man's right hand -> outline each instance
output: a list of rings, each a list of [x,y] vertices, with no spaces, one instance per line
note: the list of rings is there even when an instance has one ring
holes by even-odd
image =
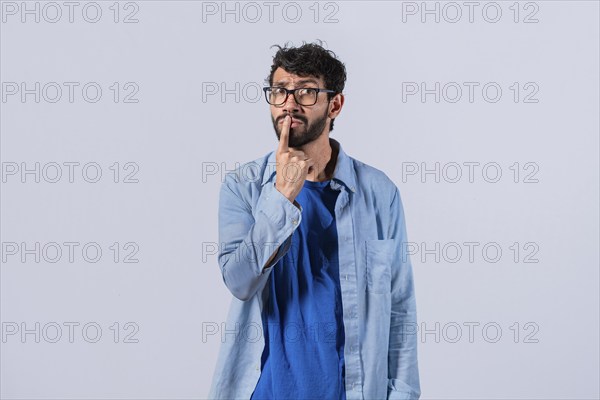
[[[280,192],[293,203],[303,186],[310,167],[314,166],[314,161],[306,156],[303,151],[293,149],[288,147],[289,137],[289,133],[291,122],[291,118],[288,114],[283,120],[280,138],[278,147],[276,151],[276,189]]]

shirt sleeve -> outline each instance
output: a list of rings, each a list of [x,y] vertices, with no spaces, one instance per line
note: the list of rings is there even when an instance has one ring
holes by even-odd
[[[291,202],[269,182],[264,185],[254,208],[245,200],[241,190],[243,186],[238,180],[236,175],[231,173],[226,175],[220,191],[219,206],[219,244],[218,261],[225,284],[234,296],[243,301],[250,299],[265,284],[269,274],[275,264],[290,248],[292,232],[299,226],[301,219],[301,210]],[[277,253],[273,260],[266,266],[267,261],[277,248]]]
[[[418,399],[421,393],[418,368],[417,351],[417,333],[416,302],[412,266],[407,250],[407,239],[403,207],[398,189],[396,188],[391,205],[391,221],[389,237],[395,239],[396,245],[391,270],[392,274],[391,301],[391,313],[390,336],[388,354],[388,399]]]

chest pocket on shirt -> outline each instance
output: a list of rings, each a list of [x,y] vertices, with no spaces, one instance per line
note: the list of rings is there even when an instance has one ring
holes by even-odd
[[[366,249],[366,265],[367,291],[373,293],[389,293],[391,289],[391,264],[394,247],[395,239],[386,239],[382,240],[369,240],[365,241]]]

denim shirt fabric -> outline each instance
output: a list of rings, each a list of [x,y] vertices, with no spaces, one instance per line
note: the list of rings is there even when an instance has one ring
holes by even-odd
[[[345,337],[344,351],[346,399],[419,399],[420,389],[417,355],[416,306],[412,267],[405,245],[407,241],[403,208],[398,188],[383,172],[345,154],[340,143],[330,137],[331,145],[339,150],[330,188],[340,191],[335,206],[335,214],[338,236],[339,268]],[[261,313],[269,295],[267,280],[274,266],[290,248],[292,234],[301,221],[302,211],[275,188],[276,160],[275,151],[243,165],[225,175],[219,197],[219,242],[218,261],[225,284],[233,295],[226,323],[221,328],[221,346],[209,395],[209,399],[249,399],[259,379],[262,353],[265,344]],[[277,248],[278,252],[266,269],[262,268]]]

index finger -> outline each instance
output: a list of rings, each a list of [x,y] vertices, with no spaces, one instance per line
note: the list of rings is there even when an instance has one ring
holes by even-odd
[[[288,115],[286,115],[283,120],[281,132],[279,142],[278,148],[278,152],[281,153],[289,151],[288,146],[289,130],[291,123],[291,117]]]

